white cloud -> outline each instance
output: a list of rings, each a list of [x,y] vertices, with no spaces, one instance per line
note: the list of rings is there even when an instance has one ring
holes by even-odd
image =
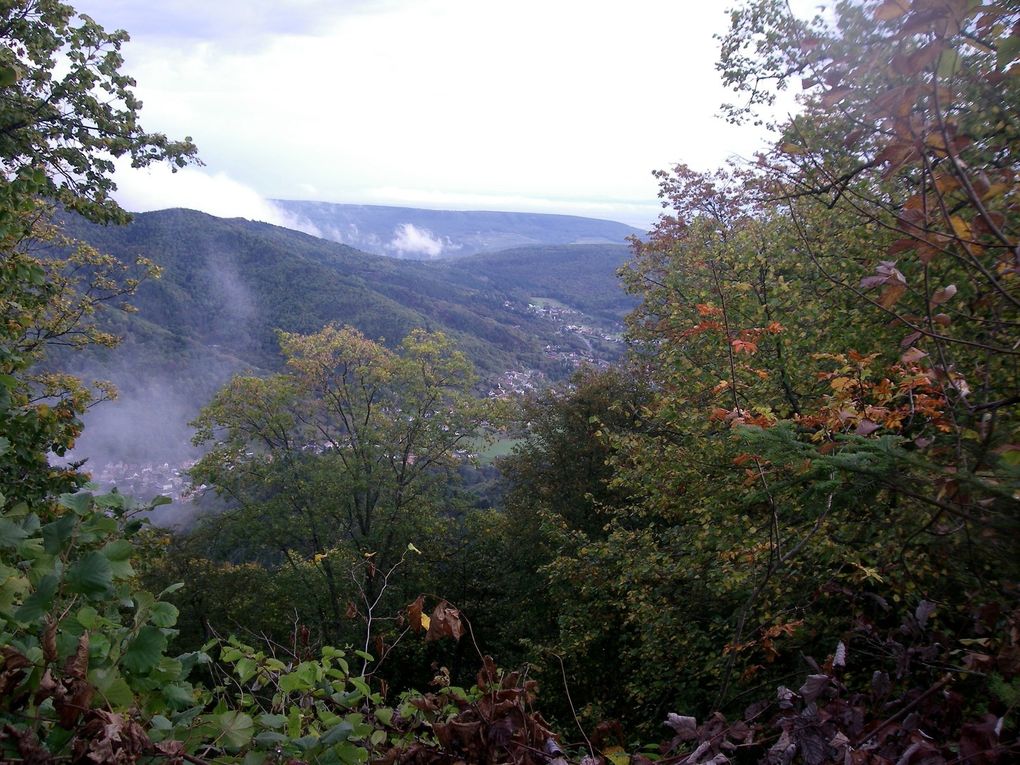
[[[468,0],[293,0],[284,4],[270,0],[163,0],[156,5],[129,0],[86,0],[88,11],[107,27],[125,26],[134,37],[124,50],[125,70],[137,79],[146,129],[193,137],[206,164],[268,197],[415,205],[415,198],[369,198],[371,190],[394,188],[472,209],[478,206],[455,198],[477,198],[488,208],[586,214],[644,225],[656,219],[657,185],[650,172],[682,161],[709,170],[734,154],[750,156],[763,140],[760,128],[738,129],[713,116],[728,97],[714,68],[719,46],[713,35],[726,29],[725,5],[718,0],[698,4],[673,0],[517,0],[511,4]]]
[[[119,162],[115,178],[119,190],[114,195],[120,205],[132,213],[172,208],[194,209],[219,217],[229,218],[238,217],[269,223],[317,236],[322,234],[310,221],[283,210],[251,188],[231,178],[223,172],[209,174],[196,167],[189,167],[173,172],[165,165],[155,165],[142,169],[132,169],[127,162]]]
[[[417,227],[410,223],[401,223],[394,231],[394,238],[388,243],[387,247],[401,254],[420,254],[434,259],[443,253],[444,243],[429,230]]]

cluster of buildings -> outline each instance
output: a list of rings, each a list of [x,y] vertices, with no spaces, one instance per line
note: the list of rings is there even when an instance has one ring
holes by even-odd
[[[187,472],[195,463],[194,459],[177,464],[172,464],[168,462],[158,463],[107,462],[97,469],[89,469],[89,465],[84,466],[91,474],[92,481],[104,489],[116,487],[120,493],[132,496],[142,500],[147,500],[160,495],[167,496],[175,501],[188,501],[192,488]]]

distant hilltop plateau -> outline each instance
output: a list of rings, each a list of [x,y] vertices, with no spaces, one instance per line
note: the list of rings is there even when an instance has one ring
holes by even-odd
[[[479,253],[540,245],[626,244],[628,237],[644,235],[640,229],[614,221],[566,215],[508,212],[434,210],[387,206],[343,204],[307,201],[273,200],[275,204],[304,225],[306,230],[322,238],[348,245],[366,252],[393,257],[419,260],[463,257]]]

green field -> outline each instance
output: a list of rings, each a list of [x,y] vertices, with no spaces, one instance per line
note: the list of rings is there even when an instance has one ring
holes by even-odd
[[[517,444],[522,443],[524,439],[511,437],[505,437],[490,443],[485,439],[480,438],[473,440],[469,446],[470,450],[477,455],[479,463],[484,464],[492,464],[495,459],[509,455]]]

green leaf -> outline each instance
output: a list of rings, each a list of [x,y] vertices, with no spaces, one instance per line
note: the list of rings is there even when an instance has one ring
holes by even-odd
[[[99,552],[94,551],[75,563],[67,572],[66,579],[70,591],[92,597],[104,595],[108,593],[112,587],[113,573],[109,560]]]
[[[0,437],[0,457],[9,450],[10,446],[10,441],[4,437]]]
[[[254,722],[250,716],[244,713],[231,710],[216,716],[217,722],[222,740],[227,746],[237,749],[244,747],[250,742],[254,733]]]
[[[177,582],[168,586],[162,590],[158,596],[158,599],[162,599],[163,597],[174,593],[180,590],[185,586],[185,582]]]
[[[241,683],[245,683],[249,680],[256,674],[257,668],[255,661],[246,657],[238,660],[234,669]]]
[[[17,71],[14,67],[3,65],[5,66],[0,66],[0,87],[5,88],[12,86],[17,82],[18,76]]]
[[[35,621],[42,617],[50,609],[59,584],[59,579],[56,574],[47,574],[40,581],[35,590],[23,603],[15,614],[15,620],[21,623],[27,623]]]
[[[259,716],[258,723],[265,728],[278,729],[282,728],[285,724],[287,719],[284,715],[266,713]]]
[[[0,519],[0,547],[7,547],[14,548],[29,535],[22,526],[6,519]]]
[[[281,733],[274,731],[263,731],[254,737],[254,742],[261,747],[268,748],[273,747],[278,744],[286,742],[289,740],[287,736]],[[261,753],[259,762],[262,763],[265,757],[265,753]]]
[[[118,492],[114,491],[107,494],[100,495],[95,497],[94,501],[97,506],[108,509],[124,509],[126,504],[126,497]]]
[[[354,726],[347,722],[341,722],[328,730],[322,738],[322,744],[329,746],[347,740],[354,731]]]
[[[208,664],[212,662],[212,658],[206,653],[202,651],[185,653],[177,657],[182,665],[182,678],[187,678],[194,666]]]
[[[91,511],[93,497],[89,492],[81,492],[76,494],[64,494],[59,497],[58,504],[71,510],[79,516],[83,516],[88,515]]]
[[[112,707],[128,708],[135,702],[134,695],[127,683],[115,667],[106,667],[89,672],[88,679],[97,689],[102,699],[110,703]]]
[[[139,632],[137,636],[131,643],[122,658],[122,665],[131,672],[137,674],[145,674],[158,664],[167,645],[167,638],[159,628],[152,626],[145,626]]]
[[[288,735],[292,738],[296,738],[300,735],[302,720],[302,716],[300,708],[296,705],[290,707],[288,712],[287,727]]]
[[[76,616],[77,621],[84,627],[89,630],[94,629],[98,622],[98,613],[96,609],[90,606],[80,608]]]
[[[320,742],[318,736],[310,734],[292,740],[292,743],[304,751],[307,751],[319,745]]]
[[[112,562],[126,561],[132,556],[134,549],[131,543],[123,539],[119,539],[106,544],[102,549],[102,553]]]
[[[45,740],[46,748],[51,752],[57,752],[63,750],[77,732],[73,730],[67,730],[59,726],[54,726]]]
[[[335,751],[340,758],[341,762],[347,765],[359,765],[366,762],[368,758],[368,751],[363,747],[357,746],[349,742],[342,742],[336,746]]]
[[[1010,65],[1020,54],[1020,36],[1013,35],[998,43],[997,48],[997,64],[999,69],[1004,69]]]
[[[45,551],[52,555],[58,554],[72,535],[77,520],[74,514],[65,514],[55,521],[41,527]]]
[[[193,686],[189,683],[173,683],[162,687],[162,693],[169,705],[175,709],[181,709],[186,708],[195,703],[195,695]]]
[[[149,615],[149,621],[158,627],[165,628],[173,627],[176,623],[179,615],[179,610],[173,605],[169,603],[160,601],[154,604]]]
[[[956,72],[959,66],[960,56],[955,50],[949,49],[940,55],[937,71],[938,75],[943,78],[948,78],[953,76]]]
[[[279,681],[280,689],[285,692],[308,691],[314,689],[320,675],[319,674],[320,669],[318,665],[312,662],[302,662],[294,671],[281,677]]]
[[[371,690],[367,683],[362,679],[355,677],[351,677],[349,680],[352,685],[359,691],[365,695],[366,697],[371,696]]]
[[[164,684],[169,684],[180,680],[183,672],[183,664],[178,660],[163,655],[154,671],[153,678]]]

